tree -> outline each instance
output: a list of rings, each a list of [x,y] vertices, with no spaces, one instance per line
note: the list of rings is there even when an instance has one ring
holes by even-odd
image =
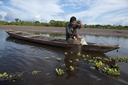
[[[36,25],[37,24],[41,23],[39,21],[35,21]]]
[[[19,19],[17,18],[15,20],[17,23]]]
[[[52,25],[50,26],[55,26],[55,20],[50,20],[50,22],[48,22]]]

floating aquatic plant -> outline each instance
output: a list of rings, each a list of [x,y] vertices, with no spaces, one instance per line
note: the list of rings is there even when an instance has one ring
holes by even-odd
[[[97,62],[98,61],[102,61],[102,58],[100,57],[96,57]]]
[[[45,57],[46,60],[50,59],[48,58],[50,57]]]
[[[113,68],[119,68],[119,65],[117,64],[113,65],[110,66]]]
[[[66,51],[65,54],[68,54]]]
[[[125,58],[119,57],[114,58],[116,57],[110,59],[110,60],[118,62],[128,62],[128,58],[126,56]]]
[[[63,75],[64,73],[65,72],[61,69],[58,70],[57,68],[55,69],[58,75]]]
[[[76,54],[79,56],[81,56],[81,53],[79,52]]]
[[[84,58],[85,58],[85,55],[81,56]]]
[[[54,56],[51,57],[54,58]]]
[[[57,58],[58,62],[59,61],[63,60],[61,58]]]
[[[64,64],[61,63],[60,65],[65,67],[66,66],[64,62]]]
[[[100,61],[95,64],[95,65],[98,70],[100,70],[102,66],[106,65],[103,63],[101,62],[103,61]]]
[[[94,61],[90,59],[90,60],[87,61],[90,63],[92,63]]]
[[[86,55],[86,58],[89,58],[89,55]]]
[[[10,75],[5,72],[2,74],[0,74],[0,79],[1,81],[6,80],[16,80],[21,77],[22,73],[16,73],[12,75],[10,73]]]
[[[89,60],[86,58],[84,58],[85,63],[87,61]]]
[[[76,59],[76,62],[79,62],[79,59]]]
[[[94,67],[90,67],[91,70],[94,70],[96,68]]]
[[[15,80],[12,81],[15,82]]]
[[[120,71],[115,68],[110,68],[104,67],[103,72],[108,75],[115,76],[116,76],[120,75]]]
[[[72,63],[72,60],[69,60],[70,63]]]
[[[63,66],[66,66],[64,62]]]
[[[42,71],[32,71],[32,73],[31,71],[32,75],[37,74]]]
[[[70,71],[74,71],[74,67],[72,66],[70,66]]]

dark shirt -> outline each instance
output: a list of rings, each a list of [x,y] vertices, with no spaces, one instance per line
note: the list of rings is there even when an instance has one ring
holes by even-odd
[[[79,25],[75,24],[73,28],[73,32],[72,29],[72,28],[70,24],[69,23],[66,27],[66,40],[73,37],[74,36],[67,34],[70,33],[77,34],[77,30],[75,29],[80,29],[82,27]]]

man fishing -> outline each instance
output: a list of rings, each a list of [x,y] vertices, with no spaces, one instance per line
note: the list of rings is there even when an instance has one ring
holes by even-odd
[[[77,21],[78,24],[76,24],[76,19],[73,15],[70,19],[70,23],[66,26],[66,41],[70,38],[74,39],[74,37],[78,38],[79,36],[79,34],[77,34],[77,30],[75,29],[79,29],[83,27],[81,23],[81,21]]]

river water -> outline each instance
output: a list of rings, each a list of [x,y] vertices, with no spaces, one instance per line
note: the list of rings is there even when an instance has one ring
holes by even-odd
[[[112,77],[96,70],[90,70],[90,66],[93,64],[88,64],[84,62],[82,57],[79,57],[75,54],[70,54],[66,55],[63,53],[68,52],[70,51],[67,49],[58,48],[53,46],[43,45],[25,41],[20,40],[12,38],[2,29],[2,31],[0,28],[0,73],[2,73],[6,72],[9,74],[13,74],[17,72],[23,72],[23,73],[22,77],[18,79],[14,82],[8,80],[0,81],[0,85],[128,85],[128,63],[122,62],[118,63],[120,66],[119,70],[120,70],[121,75],[116,77]],[[99,56],[109,58],[121,56],[122,57],[128,57],[128,39],[123,37],[113,37],[95,36],[85,35],[81,35],[81,37],[84,37],[88,42],[105,43],[111,44],[114,45],[119,44],[120,48],[118,52],[116,51],[117,50],[106,53],[87,52],[83,52],[83,54],[88,54],[92,56]],[[55,37],[61,38],[65,38],[65,35],[61,34],[48,34],[38,33],[41,35]],[[76,69],[72,72],[67,70],[61,66],[59,65],[65,63],[67,67],[72,66]],[[56,75],[56,71],[55,70],[56,68],[64,70],[64,74],[65,75],[61,76]],[[36,75],[32,75],[31,72],[36,70],[38,71],[42,71]],[[57,61],[56,57],[57,58],[61,58],[63,60],[61,61]],[[76,57],[77,58],[81,61],[79,62],[75,62]],[[45,57],[49,57],[49,60],[46,60]],[[69,60],[72,60],[72,63],[69,63]],[[54,56],[54,58],[51,57]]]

